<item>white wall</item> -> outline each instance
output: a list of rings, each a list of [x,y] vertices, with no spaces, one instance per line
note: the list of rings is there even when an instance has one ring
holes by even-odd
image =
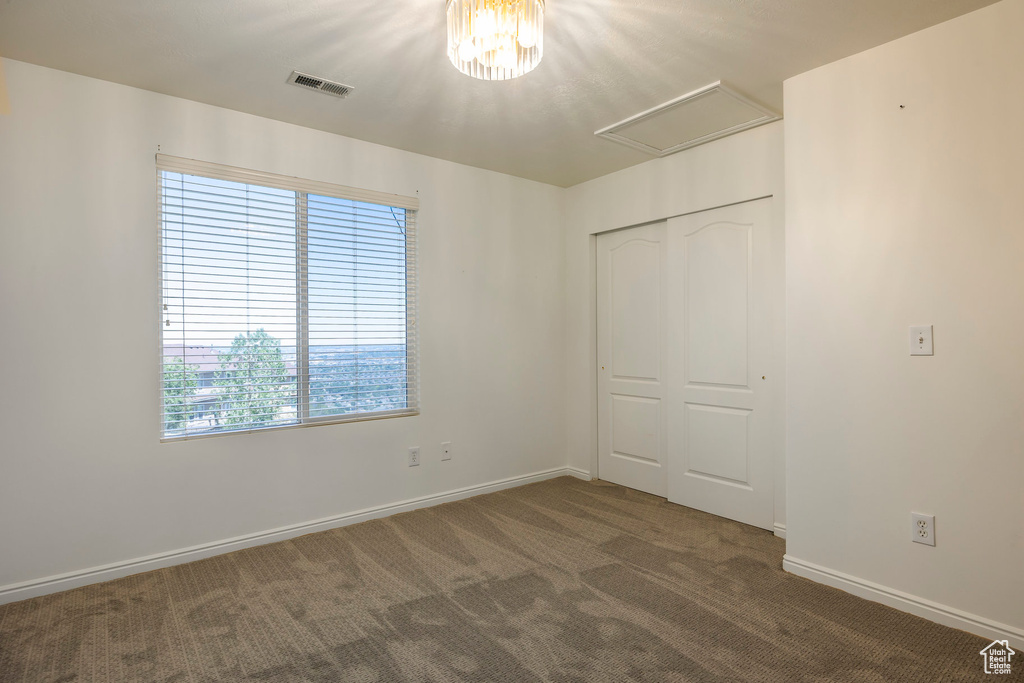
[[[824,569],[816,578],[839,584],[836,572],[852,577],[844,587],[871,594],[860,582],[881,584],[876,599],[897,590],[912,596],[902,607],[965,627],[972,620],[1002,622],[1010,628],[969,626],[974,632],[1010,635],[1024,643],[1024,304],[1024,137],[1019,118],[1024,109],[1024,0],[1006,1],[787,81],[785,132],[787,207],[788,422],[788,559]],[[935,357],[909,357],[909,325],[935,325]],[[936,548],[910,543],[911,511],[936,515]],[[955,610],[970,613],[957,623]],[[794,569],[813,575],[813,566]]]
[[[154,554],[412,498],[564,466],[564,268],[561,189],[205,105],[7,60],[4,64],[13,113],[0,118],[0,520],[0,586]],[[422,415],[415,417],[160,444],[158,416],[157,206],[155,160],[158,144],[164,153],[421,198],[419,234]],[[406,448],[423,447],[422,466],[406,467]],[[440,442],[454,441],[454,460],[440,463]],[[344,103],[324,101],[344,116]]]
[[[597,433],[595,245],[598,233],[772,195],[777,234],[782,234],[784,205],[783,127],[781,122],[763,126],[667,157],[657,159],[569,188],[565,205],[566,301],[567,308],[566,409],[569,465],[585,472],[597,472]],[[776,524],[785,526],[785,505],[782,418],[780,414],[776,468]],[[778,338],[782,339],[784,322],[782,292],[778,293]],[[773,246],[779,251],[775,260],[781,264],[785,245],[781,239]],[[785,371],[781,363],[776,373],[781,378]]]

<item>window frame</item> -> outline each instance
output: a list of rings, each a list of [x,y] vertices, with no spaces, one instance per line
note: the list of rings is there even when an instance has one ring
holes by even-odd
[[[419,356],[417,326],[418,282],[416,240],[416,225],[419,209],[418,198],[340,185],[161,154],[156,154],[157,205],[157,314],[157,372],[160,410],[158,421],[161,442],[172,442],[355,422],[416,416],[420,414],[419,399]],[[185,174],[232,182],[252,184],[296,192],[296,421],[284,424],[200,433],[169,435],[165,428],[164,346],[165,264],[165,238],[162,188],[164,172]],[[309,417],[309,370],[308,240],[307,195],[314,195],[404,209],[406,213],[405,251],[406,361],[406,407],[401,409]]]

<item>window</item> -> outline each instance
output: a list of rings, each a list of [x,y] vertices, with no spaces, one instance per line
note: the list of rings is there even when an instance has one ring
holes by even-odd
[[[157,155],[160,205],[161,367],[161,424],[164,439],[418,413],[415,320],[415,199]]]

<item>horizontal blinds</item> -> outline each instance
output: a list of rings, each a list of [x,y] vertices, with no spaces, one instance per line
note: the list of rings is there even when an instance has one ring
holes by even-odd
[[[415,200],[387,195],[160,156],[158,162],[160,193],[162,430],[168,438],[410,413],[417,411],[416,300]]]

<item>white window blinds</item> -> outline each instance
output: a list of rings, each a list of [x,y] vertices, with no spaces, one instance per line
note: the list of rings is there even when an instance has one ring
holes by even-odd
[[[417,413],[415,199],[157,155],[160,207],[161,367],[162,435],[171,438]]]

